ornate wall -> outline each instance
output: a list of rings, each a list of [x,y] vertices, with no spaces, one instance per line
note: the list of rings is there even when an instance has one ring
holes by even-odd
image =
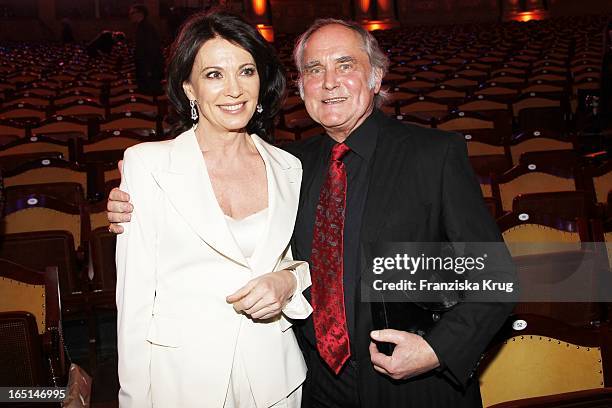
[[[580,14],[612,13],[612,0],[401,0],[221,0],[233,10],[243,13],[254,6],[265,4],[267,8],[266,19],[271,20],[277,33],[284,32],[296,33],[302,31],[315,19],[321,17],[338,17],[359,19],[376,17],[380,19],[394,15],[402,24],[443,24],[473,22],[492,22],[499,21],[500,17],[513,3],[529,5],[533,3],[546,3],[552,16]],[[15,17],[4,17],[0,14],[0,40],[21,40],[32,41],[59,38],[61,16],[57,12],[56,2],[60,3],[65,0],[2,0],[3,6],[14,9],[17,13]],[[72,21],[77,40],[87,40],[93,38],[101,29],[122,30],[129,35],[133,28],[124,16],[76,19]],[[151,12],[151,19],[158,24],[162,32],[166,32],[165,20],[157,15],[160,3],[165,5],[182,3],[199,4],[209,3],[202,0],[144,0]],[[103,5],[110,2],[120,4],[129,0],[77,0]]]

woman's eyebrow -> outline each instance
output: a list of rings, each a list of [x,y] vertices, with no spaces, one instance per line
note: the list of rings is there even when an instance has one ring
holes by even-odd
[[[200,73],[201,73],[209,69],[223,70],[221,69],[223,68],[216,66],[207,66],[203,67],[200,71]]]

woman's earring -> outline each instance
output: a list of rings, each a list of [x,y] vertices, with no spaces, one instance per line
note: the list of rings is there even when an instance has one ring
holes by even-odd
[[[191,114],[191,118],[194,122],[195,121],[198,119],[198,113],[196,107],[196,100],[190,100]]]
[[[263,112],[263,108],[261,104],[257,104],[256,109],[257,113],[261,113],[260,114]]]

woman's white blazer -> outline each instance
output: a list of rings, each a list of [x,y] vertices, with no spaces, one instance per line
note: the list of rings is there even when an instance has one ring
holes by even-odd
[[[304,381],[306,369],[303,358],[287,318],[305,318],[313,310],[301,293],[310,283],[308,264],[291,260],[289,244],[295,221],[302,173],[301,162],[290,154],[268,144],[255,135],[250,135],[265,164],[268,184],[268,217],[264,233],[252,257],[247,262],[232,236],[216,199],[193,128],[170,141],[139,144],[127,149],[124,155],[122,190],[128,192],[134,207],[131,222],[122,224],[125,232],[117,237],[117,272],[118,344],[120,389],[119,400],[121,407],[223,407],[237,343],[257,407],[267,407],[287,396]],[[280,316],[265,322],[255,322],[244,315],[236,313],[225,298],[255,277],[290,266],[294,266],[299,288]]]

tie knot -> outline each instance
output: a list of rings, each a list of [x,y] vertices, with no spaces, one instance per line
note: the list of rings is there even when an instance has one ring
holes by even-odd
[[[350,150],[350,149],[346,144],[342,143],[337,143],[332,149],[331,156],[331,160],[334,161],[340,161]]]

